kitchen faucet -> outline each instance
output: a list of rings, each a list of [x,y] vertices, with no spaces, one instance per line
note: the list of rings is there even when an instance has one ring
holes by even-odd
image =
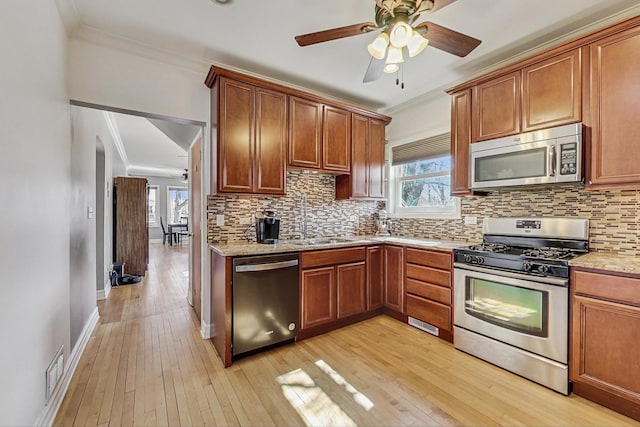
[[[301,231],[302,239],[306,240],[307,238],[307,205],[306,194],[302,193],[301,196],[301,213],[302,217],[301,224]]]

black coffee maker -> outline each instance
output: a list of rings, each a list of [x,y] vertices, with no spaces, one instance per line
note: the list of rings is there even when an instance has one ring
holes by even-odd
[[[280,219],[276,217],[275,211],[264,211],[264,212],[257,214],[255,219],[256,239],[258,243],[273,244],[278,242]]]

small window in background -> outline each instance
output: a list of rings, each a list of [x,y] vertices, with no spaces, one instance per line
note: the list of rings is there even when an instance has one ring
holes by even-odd
[[[148,186],[148,227],[159,227],[159,222],[157,214],[157,209],[159,205],[159,201],[158,197],[159,187],[157,186]]]
[[[451,196],[451,155],[434,158],[419,160],[394,166],[390,169],[390,193],[389,202],[392,215],[404,217],[460,218],[459,199]]]
[[[188,206],[188,189],[185,187],[168,187],[167,190],[168,194],[167,213],[167,223],[175,224],[183,222],[188,218],[189,207]]]

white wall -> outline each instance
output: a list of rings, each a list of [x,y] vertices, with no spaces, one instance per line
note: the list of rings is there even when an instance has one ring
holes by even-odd
[[[54,1],[5,0],[0,3],[0,15],[2,66],[0,115],[2,123],[2,154],[0,158],[0,198],[2,202],[2,237],[0,241],[0,268],[2,275],[0,306],[0,425],[33,425],[45,406],[45,370],[60,346],[64,345],[67,360],[70,352],[69,258],[69,109],[66,85],[66,34]]]
[[[440,92],[418,100],[415,100],[409,104],[399,109],[392,110],[385,113],[392,116],[392,122],[387,126],[386,133],[386,139],[389,141],[390,145],[415,141],[424,138],[444,133],[450,131],[451,125],[451,105],[450,96],[444,92]]]
[[[105,153],[104,158],[105,163],[104,172],[105,186],[103,196],[104,214],[94,220],[102,222],[104,243],[102,280],[95,284],[95,278],[92,282],[93,286],[93,297],[95,301],[96,291],[104,290],[104,284],[108,279],[108,272],[113,261],[112,256],[112,239],[113,235],[112,206],[113,176],[124,170],[124,166],[116,151],[113,139],[104,118],[104,112],[94,109],[76,106],[72,106],[71,111],[73,127],[73,146],[77,148],[80,157],[78,160],[93,165],[93,169],[95,175],[95,161],[96,139],[100,140],[104,146]],[[90,172],[86,171],[86,179],[94,184],[87,183],[83,188],[84,197],[89,197],[89,185],[95,185],[96,178],[88,176]],[[92,193],[95,195],[95,186]],[[77,238],[72,235],[72,239]]]

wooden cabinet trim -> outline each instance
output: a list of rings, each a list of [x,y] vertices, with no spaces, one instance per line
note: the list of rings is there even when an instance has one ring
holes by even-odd
[[[450,288],[441,286],[407,277],[406,282],[406,292],[409,294],[413,294],[425,298],[450,306],[452,301],[451,298],[452,293]]]
[[[418,249],[406,248],[406,258],[407,262],[424,266],[446,270],[451,270],[452,253],[433,251]]]
[[[573,271],[572,281],[574,289],[574,293],[596,297],[640,306],[640,278],[621,277],[615,275],[603,274],[581,271]]]
[[[451,307],[447,305],[442,304],[417,296],[409,294],[407,297],[407,315],[418,319],[442,329],[449,331],[451,330]]]
[[[382,307],[383,303],[384,283],[384,275],[383,250],[382,246],[371,246],[366,248],[367,284],[367,311],[369,311]]]
[[[448,288],[451,286],[451,272],[442,270],[409,263],[406,263],[406,277]]]

